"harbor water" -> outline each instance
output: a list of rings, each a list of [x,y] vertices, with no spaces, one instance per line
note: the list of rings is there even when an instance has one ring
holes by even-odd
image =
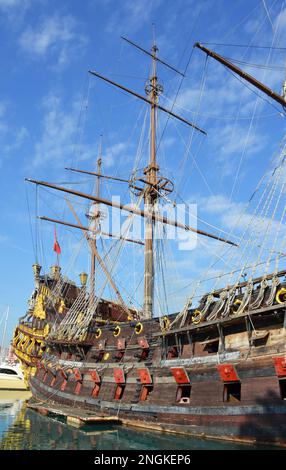
[[[62,449],[79,450],[185,450],[218,450],[261,449],[261,446],[235,444],[235,443],[192,438],[180,435],[176,435],[115,425],[88,425],[79,429],[67,424],[62,420],[41,415],[26,407],[26,401],[29,396],[29,392],[6,392],[0,391],[0,450],[58,450]]]

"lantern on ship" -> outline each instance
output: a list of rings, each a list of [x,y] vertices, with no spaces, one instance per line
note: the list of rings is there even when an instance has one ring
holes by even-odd
[[[81,272],[79,276],[80,278],[81,286],[84,287],[86,286],[88,277],[87,273],[83,272],[82,273]]]
[[[54,265],[50,267],[51,271],[51,275],[54,279],[58,279],[60,276],[61,269],[59,265]]]
[[[37,263],[36,263],[32,265],[34,276],[35,284],[36,286],[39,285],[40,277],[41,268],[43,268]]]

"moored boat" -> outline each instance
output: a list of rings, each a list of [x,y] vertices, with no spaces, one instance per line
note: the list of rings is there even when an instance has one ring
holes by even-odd
[[[0,363],[0,391],[5,390],[9,391],[16,390],[27,390],[27,387],[25,383],[23,373],[22,375],[21,367],[20,363],[16,364]]]

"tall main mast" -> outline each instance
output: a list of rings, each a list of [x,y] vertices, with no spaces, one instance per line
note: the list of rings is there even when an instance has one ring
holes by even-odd
[[[155,43],[153,44],[152,51],[152,75],[146,88],[146,92],[149,97],[151,103],[150,124],[150,161],[148,166],[144,171],[148,183],[145,188],[144,199],[144,210],[150,213],[153,213],[158,198],[158,194],[155,189],[157,181],[157,173],[159,169],[156,156],[156,133],[158,96],[162,88],[158,85],[156,65],[156,57],[158,49]],[[150,217],[145,218],[145,242],[144,265],[144,295],[143,312],[145,318],[151,318],[153,315],[154,293],[154,237],[155,221]]]
[[[95,278],[96,258],[94,253],[92,250],[91,257],[90,282],[90,291],[89,302],[91,309],[95,303]],[[97,174],[98,174],[96,182],[96,190],[95,192],[97,199],[100,195],[100,180],[101,172],[102,158],[101,153],[102,155],[102,143],[100,138],[99,151],[99,155],[97,161]],[[99,207],[99,203],[93,203],[92,207],[91,218],[95,223],[94,230],[98,230],[99,221],[100,215]],[[96,235],[94,235],[93,243],[96,250]]]

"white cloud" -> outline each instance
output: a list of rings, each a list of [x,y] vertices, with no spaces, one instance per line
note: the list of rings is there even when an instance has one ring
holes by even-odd
[[[127,2],[125,6],[127,15],[131,24],[133,24],[139,21],[144,22],[148,20],[153,9],[154,9],[159,6],[161,2],[160,0],[156,0],[152,2],[146,3],[146,1],[142,0],[135,0],[131,2]]]
[[[106,156],[108,157],[104,157],[104,165],[108,167],[112,166],[118,158],[122,161],[121,162],[125,160],[126,158],[126,152],[128,149],[128,147],[125,142],[119,142],[115,144],[110,146],[106,149]]]
[[[19,40],[20,45],[24,51],[28,53],[35,58],[42,58],[48,55],[55,58],[58,66],[61,67],[68,63],[72,54],[86,43],[86,38],[78,32],[78,25],[75,19],[71,15],[61,16],[55,13],[53,16],[44,18],[42,22],[35,27],[28,27],[22,34]]]
[[[19,28],[25,18],[27,12],[31,5],[32,0],[0,0],[0,8],[2,23],[7,23],[8,19],[8,25],[10,30]],[[34,6],[36,2],[40,2],[43,0],[33,0]]]
[[[9,115],[9,110],[8,103],[4,102],[0,102],[0,143],[1,147],[0,160],[0,165],[6,157],[10,155],[12,151],[16,150],[21,147],[24,142],[28,136],[28,130],[23,126],[18,127],[10,123],[11,119]]]
[[[244,159],[248,159],[252,156],[260,152],[264,149],[268,139],[266,135],[259,131],[242,124],[236,123],[236,125],[231,124],[215,127],[209,135],[209,143],[211,147],[216,153],[216,160],[218,163],[222,163],[221,170],[221,175],[225,177],[229,175],[242,164],[244,164]]]
[[[9,139],[9,141],[4,144],[3,147],[4,152],[8,154],[9,153],[20,148],[24,141],[28,138],[29,134],[27,129],[23,126],[22,126],[17,129],[14,130],[13,135],[13,139]]]
[[[241,83],[223,71],[216,68],[214,78],[210,79],[212,74],[208,73],[203,93],[201,87],[191,88],[186,88],[177,99],[175,107],[181,108],[185,110],[196,114],[196,109],[200,101],[200,108],[199,115],[207,117],[222,116],[227,116],[235,118],[236,113],[240,105],[240,116],[249,116],[254,103],[256,99],[252,92]],[[210,112],[214,107],[215,102],[215,110]]]
[[[281,29],[283,29],[286,25],[286,8],[285,8],[280,12],[275,20],[275,26]]]
[[[38,167],[52,164],[62,168],[68,164],[73,157],[78,161],[90,161],[95,162],[95,157],[98,153],[98,143],[84,143],[83,138],[79,138],[81,134],[78,115],[80,106],[78,100],[73,100],[73,104],[66,108],[57,94],[51,94],[43,100],[43,109],[44,111],[42,125],[42,133],[40,139],[36,143],[34,149],[34,159],[33,164]],[[103,162],[105,167],[113,166],[119,157],[124,162],[126,158],[127,146],[126,142],[119,142],[109,145],[103,152]]]
[[[50,164],[63,165],[63,162],[69,157],[74,154],[76,136],[77,118],[75,111],[75,105],[70,109],[66,111],[63,108],[60,98],[56,94],[51,94],[43,100],[44,115],[42,125],[42,134],[39,140],[35,145],[35,154],[33,162],[35,166]]]
[[[226,196],[220,194],[218,195],[214,195],[207,197],[203,198],[200,200],[200,204],[203,210],[209,213],[222,213],[230,210],[236,205],[230,201]]]
[[[9,237],[6,235],[0,234],[0,243],[4,243],[9,240]]]
[[[128,31],[128,33],[133,33],[139,30],[146,22],[150,22],[150,28],[151,30],[152,15],[156,8],[161,4],[162,0],[155,0],[148,2],[145,0],[134,0],[131,2],[121,2],[121,9],[116,2],[116,7],[114,13],[110,17],[109,21],[107,25],[107,31],[113,33],[113,35],[115,31],[121,32]]]
[[[7,104],[4,102],[0,102],[0,134],[1,138],[5,135],[8,130],[8,126],[6,120]]]
[[[271,249],[277,235],[276,247],[281,243],[285,233],[285,216],[281,224],[280,219],[284,211],[283,198],[279,201],[278,207],[275,199],[270,206],[270,202],[264,201],[268,196],[268,192],[264,197],[263,201],[258,205],[258,198],[253,207],[245,204],[233,202],[227,197],[220,194],[208,197],[201,198],[199,205],[199,209],[205,212],[216,219],[216,225],[223,227],[226,230],[233,231],[238,237],[243,234],[243,242],[240,248],[243,250],[245,244],[250,240],[250,247],[256,244],[258,248],[262,240],[266,237],[265,250]],[[239,257],[238,262],[243,261]],[[262,196],[262,188],[260,192]],[[247,252],[244,256],[248,256]],[[257,253],[256,250],[253,254]]]
[[[6,111],[6,107],[7,108],[5,103],[4,102],[0,102],[0,118],[2,118]]]
[[[257,19],[251,19],[245,23],[244,28],[245,32],[249,34],[255,34],[258,30],[261,25],[260,21]]]
[[[220,170],[221,177],[229,176],[243,165],[245,160],[262,151],[267,143],[267,134],[261,131],[260,124],[254,117],[259,117],[259,112],[265,109],[266,104],[238,81],[231,76],[226,74],[224,69],[219,68],[218,64],[210,63],[203,93],[199,87],[195,88],[188,87],[182,92],[177,101],[177,107],[182,109],[186,116],[186,111],[191,109],[191,118],[201,127],[208,131],[208,138],[206,143],[211,152],[215,154],[215,160],[221,165]],[[202,120],[206,118],[206,124]],[[200,109],[197,108],[200,102]]]
[[[8,10],[9,9],[21,6],[22,8],[31,2],[28,0],[0,0],[0,8],[4,10]]]

